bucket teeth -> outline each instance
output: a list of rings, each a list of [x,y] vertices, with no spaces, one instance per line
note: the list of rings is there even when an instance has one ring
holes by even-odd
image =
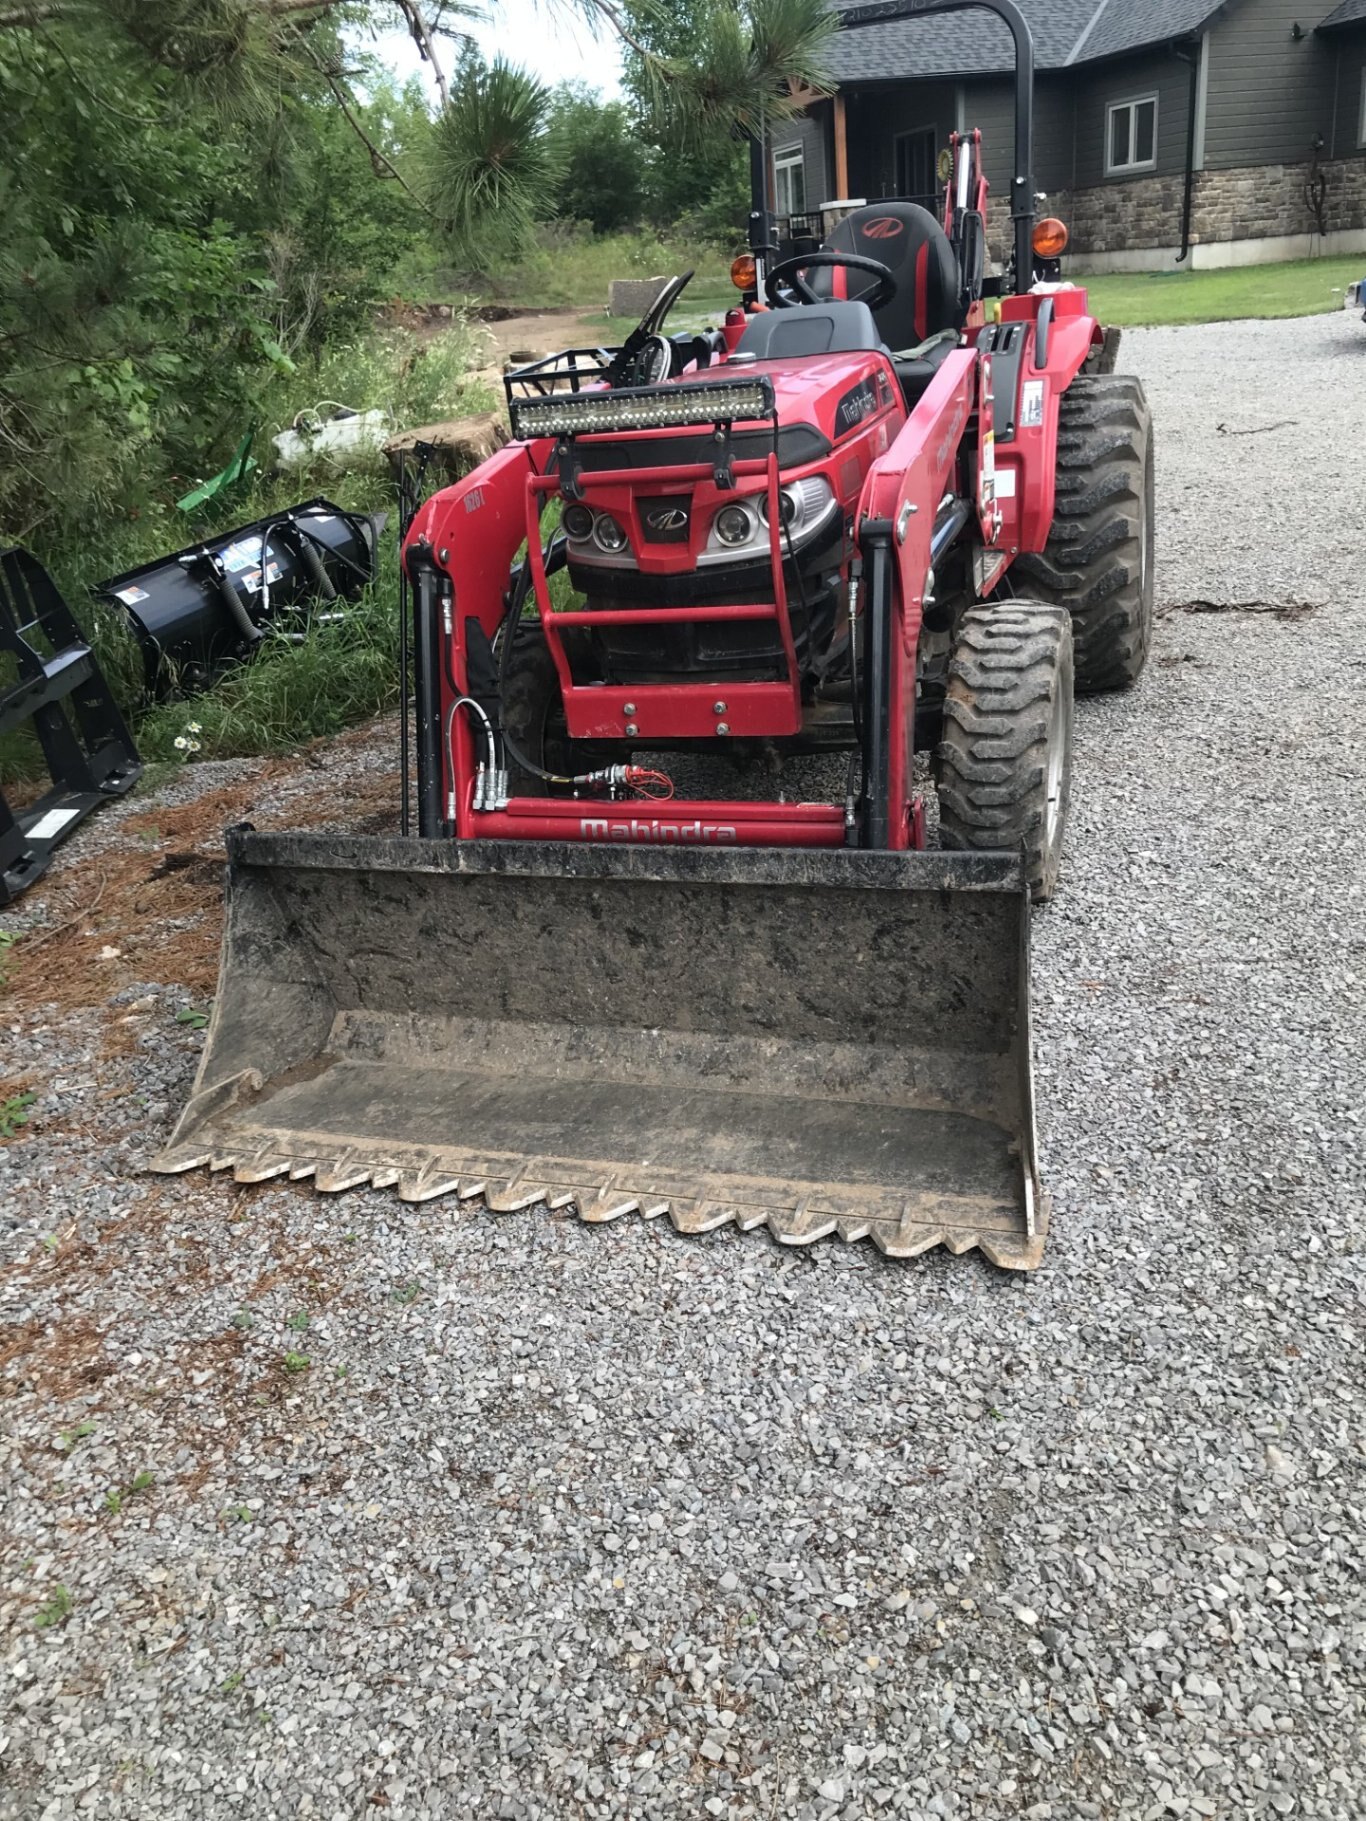
[[[734,1206],[706,1200],[698,1200],[685,1209],[680,1208],[672,1210],[672,1219],[677,1231],[690,1235],[699,1235],[712,1232],[736,1220],[736,1211]]]
[[[427,1168],[416,1175],[400,1176],[397,1187],[400,1200],[410,1203],[423,1203],[458,1191],[464,1197],[459,1177]]]
[[[510,1179],[500,1185],[490,1181],[484,1187],[484,1199],[490,1211],[497,1213],[516,1213],[546,1201],[548,1193],[544,1178],[537,1175],[536,1164],[531,1162]]]
[[[154,1172],[162,1174],[180,1174],[210,1166],[212,1153],[202,1150],[181,1150],[163,1152],[150,1166]]]
[[[234,1180],[241,1184],[255,1184],[265,1182],[290,1172],[293,1160],[277,1153],[265,1153],[252,1159],[240,1161],[234,1167]]]
[[[333,1195],[368,1184],[377,1190],[396,1191],[400,1201],[416,1204],[454,1195],[462,1204],[481,1199],[494,1214],[513,1214],[542,1205],[554,1213],[573,1208],[584,1224],[609,1224],[631,1214],[650,1221],[667,1216],[678,1234],[697,1237],[733,1225],[745,1233],[767,1228],[777,1244],[801,1248],[833,1236],[850,1245],[869,1239],[888,1258],[909,1259],[940,1246],[958,1256],[978,1248],[993,1263],[1009,1269],[1031,1269],[1039,1262],[1047,1229],[1047,1202],[1043,1200],[1036,1232],[1016,1237],[993,1233],[951,1217],[937,1221],[906,1205],[890,1218],[853,1213],[808,1194],[784,1204],[671,1194],[619,1182],[615,1172],[584,1187],[570,1188],[543,1159],[532,1159],[509,1175],[459,1175],[441,1167],[435,1157],[415,1168],[367,1159],[353,1147],[331,1157],[292,1156],[273,1147],[255,1147],[238,1152],[168,1150],[153,1167],[164,1173],[181,1173],[200,1166],[232,1174],[238,1183],[255,1184],[283,1178],[312,1181],[319,1192]]]
[[[374,1173],[371,1168],[361,1165],[350,1164],[345,1160],[339,1160],[336,1164],[316,1172],[315,1187],[320,1193],[335,1194],[369,1183]]]
[[[576,1197],[580,1218],[588,1224],[605,1224],[641,1209],[640,1198],[631,1194],[617,1191],[605,1185],[594,1191],[586,1191]]]

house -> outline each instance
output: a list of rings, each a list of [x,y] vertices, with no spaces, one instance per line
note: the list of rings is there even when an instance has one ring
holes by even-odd
[[[1020,0],[1036,43],[1035,186],[1047,196],[1046,211],[1068,222],[1076,267],[1094,272],[1212,267],[1366,250],[1366,0],[1131,0]],[[993,197],[990,237],[998,257],[1008,241],[1008,191],[1013,159],[1013,44],[998,16],[973,10],[866,25],[839,33],[829,60],[837,91],[772,133],[775,204],[779,216],[800,218],[840,199],[933,198],[937,160],[954,129],[982,128]]]

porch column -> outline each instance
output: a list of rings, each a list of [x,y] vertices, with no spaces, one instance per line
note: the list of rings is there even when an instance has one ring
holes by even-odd
[[[835,195],[837,199],[848,199],[850,195],[846,123],[846,105],[843,93],[836,93],[833,99],[834,154]]]

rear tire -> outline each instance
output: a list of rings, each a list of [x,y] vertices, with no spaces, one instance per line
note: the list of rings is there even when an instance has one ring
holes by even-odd
[[[1044,553],[1020,555],[1014,568],[1032,597],[1067,609],[1072,616],[1077,692],[1087,694],[1129,687],[1146,666],[1153,625],[1155,507],[1153,423],[1142,384],[1132,377],[1082,375],[1074,380],[1060,402],[1055,517]]]
[[[1058,883],[1070,789],[1074,694],[1072,629],[1066,610],[1030,602],[1012,602],[970,610],[961,620],[949,669],[942,738],[936,754],[941,847],[957,849],[1022,850],[1031,896],[1040,903],[1052,897]]]

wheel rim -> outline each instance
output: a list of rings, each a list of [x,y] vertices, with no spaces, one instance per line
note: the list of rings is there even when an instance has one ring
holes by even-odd
[[[1052,706],[1047,738],[1047,759],[1045,785],[1044,847],[1047,857],[1055,852],[1061,836],[1067,793],[1067,712],[1063,693],[1059,688]]]

